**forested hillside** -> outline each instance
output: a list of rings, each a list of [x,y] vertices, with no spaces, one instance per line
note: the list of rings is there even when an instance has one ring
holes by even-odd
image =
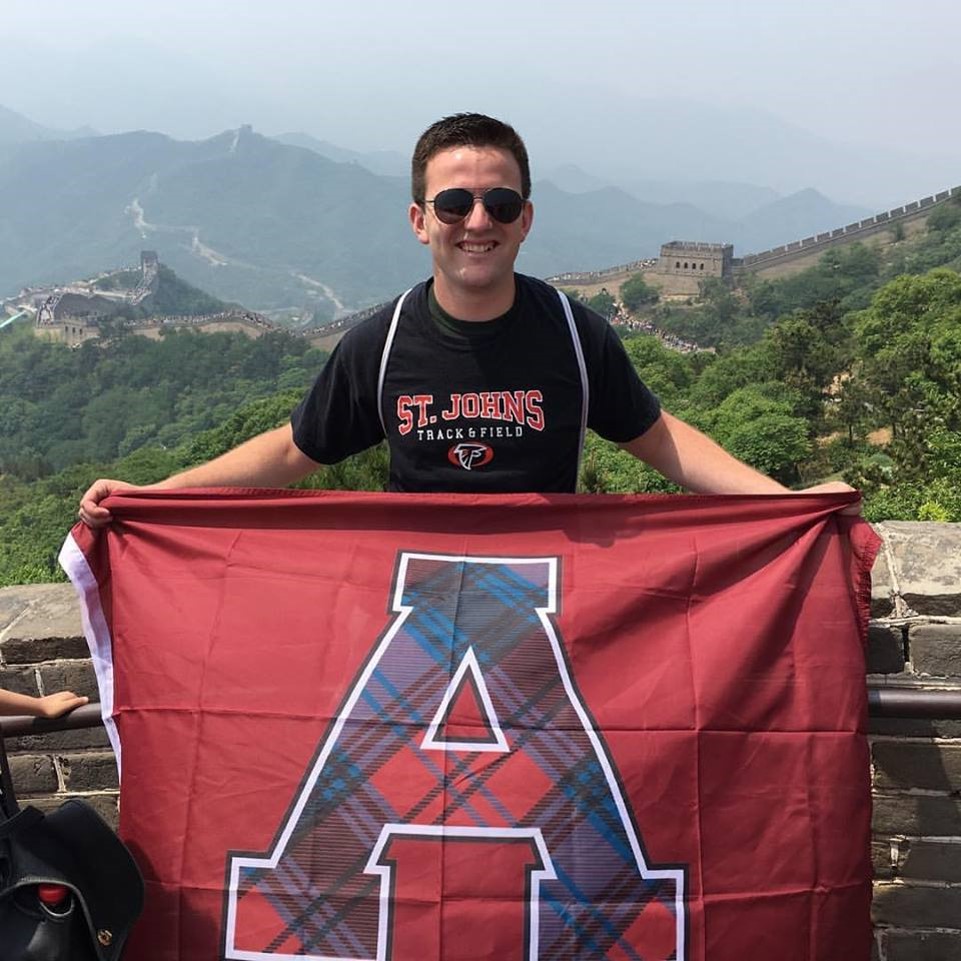
[[[865,490],[867,518],[961,520],[961,208],[947,206],[918,241],[898,243],[881,251],[856,246],[826,255],[818,266],[788,279],[732,289],[708,283],[699,306],[637,305],[638,316],[716,350],[680,354],[650,335],[626,333],[625,345],[640,373],[668,409],[708,432],[736,455],[793,487],[841,477]],[[301,339],[278,333],[252,340],[238,334],[172,332],[158,342],[126,334],[75,349],[35,339],[29,330],[7,329],[0,336],[0,585],[57,578],[55,555],[75,516],[79,495],[96,476],[113,476],[144,484],[206,459],[283,420],[326,358]],[[665,491],[670,485],[614,447],[590,436],[581,481],[582,490],[596,492]],[[310,477],[303,486],[376,489],[386,482],[386,453],[379,448]]]

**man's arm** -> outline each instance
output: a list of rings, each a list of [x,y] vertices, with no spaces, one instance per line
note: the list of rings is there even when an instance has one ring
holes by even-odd
[[[111,514],[98,503],[112,493],[137,489],[170,490],[194,487],[282,487],[301,479],[321,466],[301,452],[294,441],[290,423],[259,435],[207,463],[186,470],[157,483],[138,488],[120,480],[98,479],[81,498],[79,518],[92,528],[102,527],[111,522]]]
[[[799,491],[792,491],[734,457],[701,432],[663,410],[660,418],[641,436],[620,446],[629,453],[648,464],[669,479],[695,493],[730,494],[838,493],[855,490],[842,482],[829,482]],[[860,506],[846,509],[844,513],[858,513]]]

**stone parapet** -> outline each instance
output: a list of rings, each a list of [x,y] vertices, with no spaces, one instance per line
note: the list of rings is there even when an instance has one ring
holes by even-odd
[[[961,959],[961,720],[872,718],[869,723],[874,807],[872,852],[875,874],[875,955],[878,961],[944,961]],[[868,682],[900,688],[961,691],[961,524],[886,522],[876,526],[884,542],[874,570],[867,661]],[[33,695],[68,687],[97,699],[96,684],[82,631],[78,606],[70,584],[0,588],[0,686]],[[82,796],[115,824],[118,794],[116,769],[103,728],[10,738],[7,745],[20,797],[44,809],[53,808],[68,796]]]
[[[874,914],[877,957],[883,961],[956,961],[961,958],[961,720],[871,718],[869,725],[874,796],[873,847],[875,878]],[[886,522],[875,526],[885,542],[874,569],[868,659],[869,681],[894,687],[927,690],[961,690],[961,525],[913,522]]]

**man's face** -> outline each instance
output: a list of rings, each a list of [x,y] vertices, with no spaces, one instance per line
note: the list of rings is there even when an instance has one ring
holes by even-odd
[[[534,208],[527,201],[519,218],[511,224],[503,224],[490,217],[480,200],[476,200],[470,214],[460,222],[450,225],[438,221],[431,204],[411,205],[409,215],[414,232],[420,242],[431,247],[436,294],[441,305],[455,314],[459,298],[475,300],[480,293],[496,298],[508,298],[507,309],[513,296],[513,270],[518,251],[531,226]],[[521,176],[517,162],[509,151],[493,147],[460,146],[439,152],[428,161],[426,168],[426,199],[431,200],[441,191],[450,188],[464,188],[479,196],[492,187],[506,187],[521,192]]]

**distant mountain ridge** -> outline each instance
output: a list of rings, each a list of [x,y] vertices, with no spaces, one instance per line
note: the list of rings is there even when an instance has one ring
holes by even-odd
[[[409,198],[407,177],[376,175],[360,160],[371,156],[343,151],[349,162],[338,162],[320,154],[318,140],[310,147],[278,142],[243,126],[202,141],[181,141],[145,131],[64,141],[23,143],[0,154],[0,296],[9,295],[24,286],[85,276],[111,265],[135,262],[142,247],[152,248],[183,278],[218,297],[261,310],[304,305],[330,316],[348,313],[393,295],[429,273],[428,252],[412,238],[406,214]],[[743,254],[838,226],[871,212],[834,203],[812,190],[762,204],[740,220],[715,215],[688,203],[651,203],[612,185],[573,194],[546,180],[534,183],[535,228],[521,249],[517,269],[537,276],[596,269],[657,255],[661,244],[672,239],[731,242]],[[732,191],[742,190],[741,206],[765,196],[763,188],[734,184]]]
[[[41,140],[52,140],[73,139],[89,136],[96,136],[97,132],[91,128],[85,127],[70,131],[57,130],[45,127],[14,111],[0,105],[0,144],[16,144]]]

